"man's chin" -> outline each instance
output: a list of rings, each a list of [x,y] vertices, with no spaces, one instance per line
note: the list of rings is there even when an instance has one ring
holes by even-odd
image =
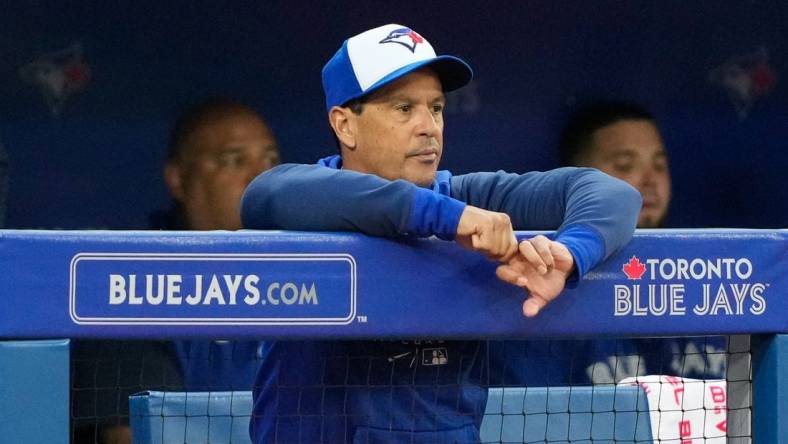
[[[435,173],[424,176],[420,176],[410,181],[418,186],[427,188],[431,187],[435,180]]]
[[[417,169],[413,168],[405,171],[401,178],[418,186],[423,187],[431,187],[435,180],[436,174],[436,169],[421,168]]]
[[[647,215],[641,214],[638,220],[637,228],[663,228],[664,216],[651,215]]]

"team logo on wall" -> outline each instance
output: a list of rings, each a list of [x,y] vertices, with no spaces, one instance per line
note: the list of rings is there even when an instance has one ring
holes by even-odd
[[[712,82],[725,90],[728,94],[741,120],[746,119],[754,103],[760,98],[767,95],[773,90],[777,80],[777,74],[769,63],[769,57],[767,48],[763,48],[753,53],[743,55],[733,56],[711,71],[709,77]]]
[[[689,314],[700,316],[720,316],[761,315],[765,313],[767,306],[765,294],[770,284],[755,280],[755,268],[751,260],[745,257],[693,258],[641,258],[633,254],[620,268],[628,283],[614,285],[614,316],[683,316]]]
[[[56,116],[61,114],[64,106],[70,98],[84,90],[90,82],[91,72],[89,65],[83,59],[83,52],[81,44],[77,42],[64,49],[42,55],[19,69],[19,73],[22,80],[38,88],[42,94],[52,114]]]
[[[417,45],[424,42],[424,39],[416,32],[408,28],[400,28],[390,32],[388,36],[379,42],[380,44],[389,43],[394,43],[399,44],[409,49],[414,54]]]
[[[470,115],[477,114],[481,107],[482,99],[477,81],[473,80],[469,84],[462,88],[450,92],[446,94],[447,99],[445,105],[444,112],[447,114],[459,114]]]

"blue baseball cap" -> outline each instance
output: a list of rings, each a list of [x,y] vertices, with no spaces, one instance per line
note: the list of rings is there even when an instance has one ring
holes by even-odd
[[[430,43],[419,34],[407,27],[396,24],[388,24],[359,34],[344,41],[341,47],[323,68],[322,75],[323,86],[326,97],[326,108],[328,112],[334,106],[341,106],[354,99],[359,98],[412,72],[426,66],[434,70],[440,78],[444,92],[455,90],[469,83],[473,76],[473,71],[467,63],[457,57],[447,55],[437,56]]]

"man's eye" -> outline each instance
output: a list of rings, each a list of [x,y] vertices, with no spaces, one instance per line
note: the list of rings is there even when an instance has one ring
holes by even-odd
[[[434,105],[433,106],[433,112],[434,114],[438,114],[442,113],[444,109],[444,105],[442,104],[436,104]]]
[[[237,167],[243,163],[243,156],[238,153],[226,153],[219,156],[219,163],[220,167],[225,168],[233,168]]]
[[[278,150],[275,148],[266,151],[264,155],[264,159],[267,163],[269,167],[278,165],[280,161]]]
[[[630,172],[633,168],[633,164],[630,162],[618,162],[613,164],[613,169],[616,171],[620,173],[625,173]]]
[[[656,171],[661,172],[667,171],[668,167],[667,160],[664,158],[658,158],[654,160],[653,166]]]
[[[404,105],[399,105],[397,108],[400,112],[407,113],[411,111],[412,110],[412,106],[407,104],[402,104]]]

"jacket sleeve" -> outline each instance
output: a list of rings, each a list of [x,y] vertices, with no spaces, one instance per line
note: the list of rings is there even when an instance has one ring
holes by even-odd
[[[451,182],[452,196],[480,208],[506,213],[511,217],[514,228],[520,230],[557,230],[555,240],[567,246],[574,258],[578,276],[582,276],[628,242],[633,234],[641,206],[641,196],[634,188],[622,181],[590,168],[560,168],[545,172],[532,172],[520,175],[502,172],[488,173],[476,173],[453,177]]]
[[[459,219],[465,204],[453,198],[441,195],[403,180],[390,181],[377,176],[346,170],[338,170],[318,165],[283,164],[265,172],[253,180],[246,190],[242,199],[241,210],[242,223],[245,228],[262,229],[279,229],[313,231],[356,231],[375,236],[392,237],[405,235],[428,236],[435,235],[444,239],[453,239]]]

